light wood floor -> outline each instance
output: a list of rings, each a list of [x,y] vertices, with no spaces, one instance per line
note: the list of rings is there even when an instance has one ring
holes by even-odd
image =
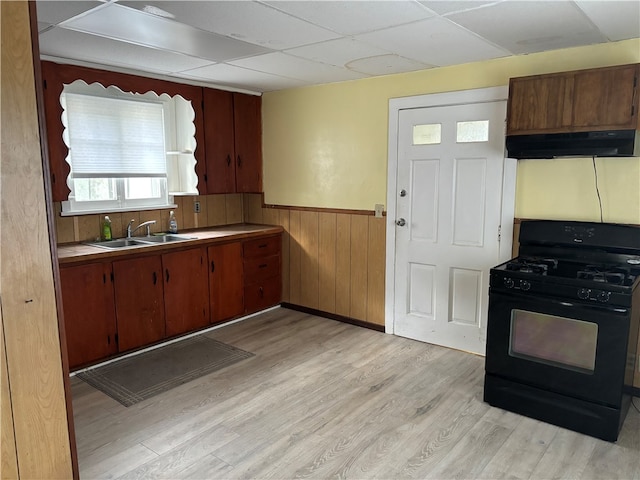
[[[236,324],[209,332],[209,336],[255,353],[254,357],[128,408],[77,379],[71,380],[81,478],[192,478],[197,479],[230,478],[322,478],[385,479],[416,478],[549,479],[553,478],[640,479],[640,414],[631,408],[617,444],[612,444],[491,407],[482,401],[484,358],[284,309],[278,309]]]

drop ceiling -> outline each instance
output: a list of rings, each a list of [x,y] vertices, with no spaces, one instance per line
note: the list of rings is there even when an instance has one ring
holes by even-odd
[[[640,37],[640,0],[530,1],[511,0],[493,1],[433,1],[429,0],[359,1],[83,1],[39,0],[37,4],[40,51],[43,59],[148,75],[191,83],[257,93],[310,85],[352,80],[564,48],[610,42]]]

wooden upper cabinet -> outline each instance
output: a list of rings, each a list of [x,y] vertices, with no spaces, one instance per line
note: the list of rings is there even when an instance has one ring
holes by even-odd
[[[91,68],[60,64],[44,61],[40,63],[42,68],[45,120],[51,179],[53,201],[67,201],[70,190],[66,182],[70,171],[69,165],[65,160],[68,154],[68,149],[62,138],[64,128],[61,118],[63,112],[60,103],[60,97],[65,84],[69,84],[79,79],[89,84],[97,82],[106,87],[113,85],[126,92],[143,93],[150,91],[160,94],[165,93],[171,96],[180,95],[185,99],[190,101],[194,110],[195,137],[197,146],[194,155],[196,159],[195,171],[198,177],[198,189],[201,194],[207,194],[203,110],[202,87],[176,83],[167,81]]]
[[[258,193],[262,191],[262,134],[261,111],[261,97],[234,93],[234,121],[236,165],[236,191],[240,193]]]
[[[204,121],[207,170],[207,193],[258,193],[262,191],[262,142],[261,97],[206,88],[203,91],[205,123]]]
[[[220,193],[230,193],[235,192],[236,178],[236,161],[234,141],[234,119],[233,92],[204,88],[203,92],[205,119],[204,129],[207,173],[207,193],[211,194]]]
[[[209,291],[206,247],[162,254],[162,262],[164,278],[164,297],[166,328],[166,336],[168,337],[199,329],[209,325]]]
[[[528,77],[514,78],[510,80],[507,122],[507,135],[567,132],[576,132],[594,130],[636,129],[638,125],[638,80],[639,64]]]
[[[62,298],[69,363],[70,368],[78,367],[110,356],[117,353],[116,332],[116,319],[113,282],[111,263],[96,263],[79,266],[71,266],[60,269],[61,294]]]
[[[511,78],[509,90],[508,125],[508,133],[539,131],[553,129],[558,129],[569,126],[571,122],[571,96],[573,89],[573,79],[568,76],[546,76],[541,77]]]
[[[119,343],[119,351],[122,352],[159,341],[165,337],[165,318],[162,263],[159,255],[116,261],[113,264],[117,324]]]
[[[576,94],[573,103],[573,126],[578,127],[597,127],[602,130],[633,129],[637,128],[638,91],[637,85],[638,79],[638,64],[616,68],[609,68],[576,73],[574,82]]]

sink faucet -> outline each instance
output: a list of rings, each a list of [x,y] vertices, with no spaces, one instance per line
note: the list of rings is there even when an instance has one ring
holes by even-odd
[[[147,230],[147,236],[151,236],[150,230],[150,226],[154,224],[156,224],[156,220],[152,220],[144,222],[139,225],[133,229],[132,228],[132,224],[133,224],[135,220],[133,219],[128,223],[127,228],[127,238],[131,238],[133,233],[134,233],[139,229],[142,227],[146,226]]]

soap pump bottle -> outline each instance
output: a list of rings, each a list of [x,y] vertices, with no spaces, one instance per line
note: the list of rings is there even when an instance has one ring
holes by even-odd
[[[104,219],[102,226],[102,234],[103,240],[107,241],[112,240],[112,230],[111,221],[109,217],[110,216],[105,216]]]
[[[170,211],[169,224],[169,232],[175,234],[178,232],[178,227],[176,219],[174,214],[174,210]]]

